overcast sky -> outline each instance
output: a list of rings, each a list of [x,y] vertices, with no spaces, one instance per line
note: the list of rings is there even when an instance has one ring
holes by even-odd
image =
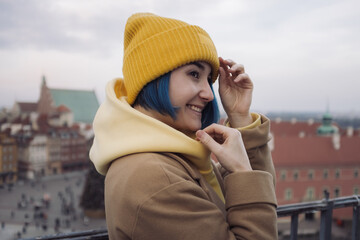
[[[325,111],[328,105],[331,112],[360,113],[360,1],[356,0],[300,0],[289,1],[285,0],[187,0],[181,1],[159,0],[0,0],[0,106],[11,107],[15,101],[38,101],[42,75],[46,76],[48,87],[55,88],[95,90],[99,101],[103,102],[105,84],[113,78],[122,77],[123,35],[126,19],[135,12],[151,12],[162,16],[174,18],[202,27],[210,34],[217,48],[219,56],[232,59],[245,65],[245,69],[255,83],[253,109],[263,112],[274,111]]]

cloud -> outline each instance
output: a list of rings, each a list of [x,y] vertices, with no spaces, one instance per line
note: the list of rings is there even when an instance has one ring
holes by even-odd
[[[120,25],[114,24],[120,22],[117,18],[122,15],[120,10],[119,15],[105,14],[110,9],[103,9],[102,14],[94,10],[101,10],[101,6],[99,1],[66,1],[18,0],[13,1],[4,1],[0,2],[0,49],[21,49],[25,48],[30,49],[46,50],[73,51],[77,52],[82,51],[110,51],[111,46],[118,43],[120,37],[123,31],[120,26],[124,25],[124,19]]]
[[[12,82],[22,80],[38,84],[43,73],[49,76],[49,86],[69,88],[84,86],[97,89],[101,94],[107,80],[121,76],[122,53],[124,28],[127,18],[135,12],[151,12],[164,16],[179,19],[202,27],[210,34],[221,56],[233,59],[243,64],[255,83],[253,108],[268,110],[275,109],[301,109],[308,108],[325,109],[327,98],[337,109],[346,108],[350,109],[358,108],[355,103],[360,101],[358,76],[360,67],[360,33],[359,29],[360,17],[358,13],[360,2],[355,0],[342,1],[332,0],[305,1],[269,0],[223,0],[198,0],[171,1],[165,0],[50,0],[18,0],[6,1],[0,0],[0,79],[2,86],[10,86]],[[30,93],[18,88],[11,88],[19,96],[24,96]],[[0,95],[11,94],[4,90]]]

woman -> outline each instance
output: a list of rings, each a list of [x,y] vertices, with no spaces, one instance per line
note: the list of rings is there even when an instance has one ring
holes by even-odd
[[[95,139],[89,155],[100,173],[106,175],[105,186],[105,195],[106,217],[110,239],[277,239],[276,216],[276,200],[274,190],[274,170],[267,142],[269,138],[269,120],[263,116],[249,113],[252,96],[253,84],[241,65],[229,60],[218,58],[214,45],[208,34],[201,28],[173,19],[166,18],[147,13],[138,13],[129,18],[125,29],[124,46],[123,79],[115,79],[106,86],[106,99],[97,112],[94,122]],[[218,120],[218,110],[212,87],[212,84],[219,76],[220,97],[228,117],[227,127],[212,123]],[[215,166],[210,158],[210,151],[216,156],[219,164]]]

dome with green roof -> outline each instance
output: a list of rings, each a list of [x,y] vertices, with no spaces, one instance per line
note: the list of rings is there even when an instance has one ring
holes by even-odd
[[[322,125],[317,128],[317,134],[321,136],[325,136],[332,135],[338,132],[338,128],[332,124],[332,119],[333,121],[332,115],[328,112],[324,114],[322,118]]]

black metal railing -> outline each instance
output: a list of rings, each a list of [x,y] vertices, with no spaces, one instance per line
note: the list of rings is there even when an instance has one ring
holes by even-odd
[[[351,235],[351,240],[360,240],[360,195],[355,195],[347,197],[342,197],[333,199],[329,199],[329,196],[326,192],[324,200],[309,202],[293,204],[279,206],[277,209],[278,218],[291,216],[291,223],[290,240],[298,240],[298,223],[299,215],[302,214],[317,212],[321,212],[319,240],[331,240],[332,214],[334,209],[349,207],[353,208],[352,226]],[[100,230],[92,230],[77,232],[60,234],[24,239],[22,240],[53,240],[60,239],[83,240],[87,239],[98,240],[108,240],[108,234],[106,229],[102,229]]]
[[[353,207],[353,212],[351,234],[351,240],[360,240],[360,195],[355,195],[347,197],[342,197],[333,199],[329,199],[328,193],[325,193],[325,199],[318,201],[309,202],[293,204],[278,206],[277,211],[278,217],[282,217],[291,216],[291,223],[290,240],[298,240],[298,224],[299,214],[311,213],[320,211],[321,213],[319,239],[322,240],[331,240],[332,216],[333,209],[343,208],[348,207]]]
[[[96,240],[108,240],[108,233],[106,229],[100,229],[98,230],[91,230],[83,231],[68,233],[61,233],[53,235],[34,237],[36,238],[20,239],[21,240],[55,240],[59,239],[74,240],[89,240],[87,239]]]

